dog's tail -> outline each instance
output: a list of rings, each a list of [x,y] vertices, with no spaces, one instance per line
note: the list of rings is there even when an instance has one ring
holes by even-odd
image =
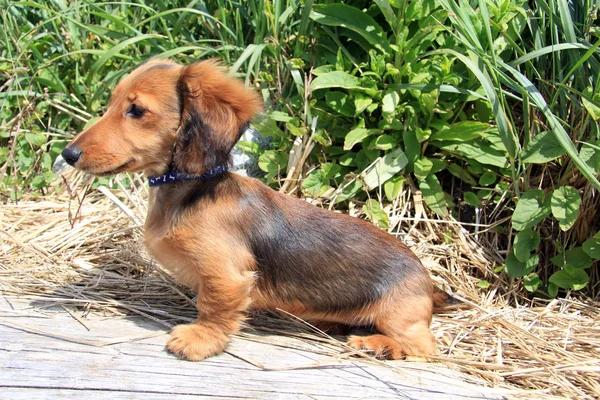
[[[434,305],[433,312],[438,313],[444,311],[458,310],[463,309],[467,309],[471,308],[471,306],[457,299],[444,291],[440,289],[436,286],[434,286],[433,301]]]

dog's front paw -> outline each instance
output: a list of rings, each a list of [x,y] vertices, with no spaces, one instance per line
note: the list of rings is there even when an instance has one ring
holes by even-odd
[[[187,325],[179,325],[173,328],[171,332],[171,336],[166,345],[167,350],[173,353],[182,359],[193,361],[198,361],[221,353],[227,345],[229,338],[224,334],[201,324],[191,324]]]

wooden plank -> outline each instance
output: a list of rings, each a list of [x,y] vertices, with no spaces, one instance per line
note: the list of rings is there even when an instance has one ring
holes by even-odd
[[[87,396],[100,399],[129,398],[184,399],[191,396],[213,398],[309,398],[314,399],[337,398],[348,399],[404,397],[414,399],[489,399],[501,397],[481,382],[468,383],[466,377],[441,366],[430,364],[391,362],[395,369],[358,360],[338,361],[300,348],[317,348],[318,344],[281,336],[274,337],[278,342],[294,344],[294,348],[273,346],[265,341],[234,338],[229,348],[230,354],[224,354],[198,363],[182,361],[164,351],[164,344],[168,337],[161,326],[141,318],[111,319],[89,316],[83,325],[62,309],[38,311],[28,310],[29,305],[11,297],[12,310],[4,302],[0,302],[0,392],[2,398],[83,398]],[[263,370],[253,365],[259,363],[275,370]],[[316,363],[328,363],[326,367],[306,367]],[[97,346],[120,339],[124,342],[111,345]],[[266,338],[271,339],[270,334],[260,333]],[[255,360],[252,364],[243,360]],[[133,341],[125,339],[142,338]]]

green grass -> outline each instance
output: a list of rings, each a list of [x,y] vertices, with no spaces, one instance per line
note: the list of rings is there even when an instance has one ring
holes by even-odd
[[[587,287],[593,295],[599,255],[595,249],[598,220],[579,211],[597,209],[600,136],[597,123],[600,116],[600,39],[597,26],[598,5],[589,1],[501,0],[388,0],[338,2],[265,0],[253,2],[217,1],[176,2],[3,2],[0,65],[3,81],[0,97],[0,191],[15,201],[25,192],[44,193],[54,180],[50,165],[68,139],[92,117],[101,113],[112,87],[126,73],[151,56],[170,57],[182,63],[216,56],[232,67],[232,72],[260,90],[268,107],[267,117],[257,123],[262,133],[274,138],[270,149],[260,149],[247,142],[239,145],[257,156],[270,186],[321,200],[342,209],[350,202],[362,206],[366,217],[383,228],[390,224],[384,205],[395,200],[405,185],[421,192],[429,214],[471,222],[474,209],[483,218],[480,222],[491,225],[508,217],[508,221],[482,236],[507,251],[506,264],[498,267],[530,291],[546,296]]]

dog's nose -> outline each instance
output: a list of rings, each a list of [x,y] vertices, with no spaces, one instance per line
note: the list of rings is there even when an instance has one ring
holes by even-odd
[[[72,166],[76,165],[75,164],[80,158],[82,154],[82,150],[75,146],[72,146],[64,148],[61,154],[65,161]]]

